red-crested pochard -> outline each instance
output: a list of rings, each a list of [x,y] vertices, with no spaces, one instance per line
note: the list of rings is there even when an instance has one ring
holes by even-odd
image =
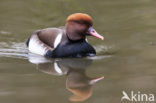
[[[92,26],[93,26],[92,18],[87,14],[81,13],[74,13],[67,18],[66,21],[65,27],[55,28],[47,28],[40,30],[35,31],[30,37],[26,43],[30,52],[48,57],[54,58],[65,57],[79,57],[94,56],[96,53],[95,49],[87,42],[86,37],[87,36],[93,36],[98,38],[102,40],[104,39],[104,37],[98,34]]]

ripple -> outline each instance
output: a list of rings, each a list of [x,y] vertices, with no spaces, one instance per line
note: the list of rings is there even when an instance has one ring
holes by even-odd
[[[86,58],[90,59],[95,60],[100,60],[108,58],[110,58],[114,55],[100,55],[100,56],[88,57]]]
[[[6,96],[11,95],[16,93],[12,91],[11,91],[0,91],[0,96]]]
[[[12,43],[0,42],[0,57],[6,57],[21,58],[26,59],[28,56],[27,52],[28,53],[27,47],[26,49],[25,43],[21,42],[23,43],[10,42]]]
[[[94,47],[96,49],[97,55],[112,55],[114,54],[119,50],[115,47],[117,46],[111,45],[112,46],[102,45],[98,45]]]
[[[0,34],[9,35],[12,33],[10,32],[1,30],[0,33]]]

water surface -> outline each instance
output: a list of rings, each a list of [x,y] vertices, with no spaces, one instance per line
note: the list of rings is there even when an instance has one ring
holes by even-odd
[[[121,103],[122,91],[126,91],[129,94],[132,90],[136,92],[139,91],[142,93],[150,94],[151,93],[156,95],[156,28],[156,4],[155,0],[26,0],[28,1],[20,0],[0,0],[0,74],[0,103],[52,103],[52,102],[59,103],[67,103],[76,101],[80,101],[86,103]],[[89,58],[75,59],[47,59],[37,55],[29,54],[26,45],[25,47],[25,42],[32,32],[38,29],[49,27],[56,27],[65,25],[65,20],[68,15],[77,12],[82,12],[90,14],[94,20],[94,27],[99,33],[104,35],[105,39],[104,41],[91,37],[88,38],[90,43],[97,49],[97,56]]]

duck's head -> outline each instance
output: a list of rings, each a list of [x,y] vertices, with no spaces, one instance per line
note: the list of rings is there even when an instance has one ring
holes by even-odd
[[[91,26],[93,26],[93,22],[91,17],[87,14],[81,13],[76,13],[69,15],[66,21],[66,32],[69,39],[77,41],[75,40],[78,40],[85,39],[87,35],[88,37],[89,35],[92,36],[96,37],[102,40],[105,38],[96,32],[96,30]]]

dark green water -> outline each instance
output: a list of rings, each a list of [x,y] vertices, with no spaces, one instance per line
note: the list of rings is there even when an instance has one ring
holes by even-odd
[[[69,103],[75,101],[80,101],[84,103],[121,103],[122,91],[129,93],[132,91],[150,94],[156,94],[156,0],[0,0],[0,103]],[[94,27],[99,33],[104,35],[105,39],[104,41],[89,37],[89,42],[97,49],[97,56],[91,58],[75,59],[54,59],[46,60],[46,62],[37,64],[35,60],[42,61],[46,59],[36,55],[27,55],[28,51],[24,43],[32,32],[38,29],[49,27],[56,27],[64,25],[67,16],[76,12],[82,12],[90,14],[94,20]],[[92,85],[88,84],[93,80],[104,75],[105,78]],[[71,97],[74,93],[76,97]]]

